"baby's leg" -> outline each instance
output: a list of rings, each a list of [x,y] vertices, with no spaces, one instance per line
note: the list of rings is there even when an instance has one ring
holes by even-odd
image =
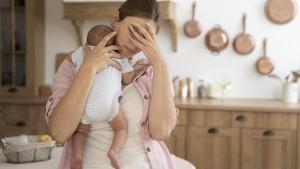
[[[87,128],[90,126],[87,124],[80,124],[78,128],[75,132],[72,137],[72,153],[70,163],[70,168],[73,169],[81,169],[83,168],[82,159],[82,154],[83,146],[85,142],[87,135],[87,133],[79,129],[80,128]]]
[[[117,169],[120,169],[119,153],[123,146],[124,146],[127,136],[128,129],[127,122],[125,118],[124,114],[119,108],[119,112],[118,113],[110,123],[111,126],[114,132],[114,134],[112,144],[109,151],[108,152],[108,157],[110,158],[112,166]]]

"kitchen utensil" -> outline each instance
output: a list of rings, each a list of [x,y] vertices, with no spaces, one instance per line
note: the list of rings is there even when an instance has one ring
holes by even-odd
[[[213,54],[218,54],[228,46],[229,40],[228,34],[222,29],[220,25],[216,25],[207,33],[205,39],[205,43],[208,49],[212,51]]]
[[[270,58],[268,57],[267,56],[267,39],[265,38],[263,42],[263,56],[258,59],[256,63],[256,69],[259,74],[263,75],[267,75],[271,74],[274,69],[274,66]]]
[[[300,72],[294,71],[292,71],[293,78],[292,82],[295,83],[297,83],[299,78],[300,78]]]
[[[192,92],[191,89],[192,91],[191,87],[192,89],[191,82],[192,81],[190,77],[188,77],[187,79],[186,77],[187,89],[187,98],[191,98],[192,96]]]
[[[265,14],[270,21],[276,24],[285,24],[289,22],[294,19],[297,13],[297,5],[296,0],[268,0],[266,4],[265,5]]]
[[[298,87],[299,87],[298,83],[285,82],[284,84],[283,82],[282,91],[282,98],[283,102],[290,103],[297,103],[298,101]]]
[[[202,31],[201,28],[201,26],[197,20],[195,20],[195,15],[196,3],[194,0],[192,8],[192,19],[185,23],[184,28],[184,32],[187,37],[194,38],[200,35]]]
[[[178,97],[183,97],[183,81],[181,80],[179,80],[178,85]]]
[[[234,49],[237,53],[242,55],[246,55],[252,52],[255,47],[255,41],[252,35],[246,33],[246,14],[244,14],[242,20],[242,22],[243,32],[241,33],[234,39],[233,44]]]

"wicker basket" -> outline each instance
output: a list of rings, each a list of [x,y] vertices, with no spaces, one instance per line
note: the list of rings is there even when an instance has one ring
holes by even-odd
[[[30,162],[43,161],[51,159],[51,154],[52,150],[55,146],[55,141],[43,142],[38,142],[38,136],[30,135],[20,135],[22,136],[9,137],[1,139],[1,141],[3,148],[3,152],[7,160],[7,162],[12,163],[25,163]]]

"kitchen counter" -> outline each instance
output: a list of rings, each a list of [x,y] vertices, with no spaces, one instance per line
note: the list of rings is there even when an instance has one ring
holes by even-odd
[[[17,164],[9,163],[5,162],[2,155],[0,155],[0,168],[3,169],[54,169],[58,168],[59,158],[60,160],[60,155],[62,152],[62,147],[55,147],[52,152],[52,156],[50,160],[38,162],[26,163]]]
[[[38,105],[42,104],[46,104],[47,101],[49,97],[47,96],[7,96],[3,97],[0,97],[0,104],[29,104],[33,105],[37,104]]]
[[[243,99],[239,98],[235,99],[199,99],[193,98],[189,99],[185,98],[175,98],[175,103],[178,108],[199,109],[212,110],[210,109],[217,110],[242,111],[261,112],[277,112],[284,113],[282,112],[289,113],[300,113],[300,103],[285,103],[280,100],[255,99]]]

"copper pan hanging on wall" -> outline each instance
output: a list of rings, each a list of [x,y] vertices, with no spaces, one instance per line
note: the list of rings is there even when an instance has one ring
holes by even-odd
[[[269,75],[273,72],[274,68],[274,65],[272,61],[267,55],[267,39],[265,38],[263,42],[263,56],[258,59],[256,63],[256,69],[259,74],[264,75]]]
[[[212,53],[217,55],[218,54],[222,51],[228,46],[229,42],[229,38],[227,33],[222,29],[220,25],[216,25],[206,34],[205,39],[205,43],[207,47]]]
[[[192,10],[192,19],[186,22],[184,26],[184,32],[187,37],[194,38],[200,35],[201,33],[202,32],[200,23],[195,19],[196,2],[194,0]]]
[[[255,40],[251,34],[246,33],[246,14],[244,14],[243,17],[242,25],[243,27],[243,32],[238,35],[234,40],[233,43],[233,47],[236,52],[237,53],[242,55],[246,55],[250,53],[254,50],[255,46]]]
[[[268,0],[266,4],[265,5],[265,14],[268,19],[272,22],[276,24],[285,24],[289,22],[294,19],[297,13],[297,5],[296,0]]]

